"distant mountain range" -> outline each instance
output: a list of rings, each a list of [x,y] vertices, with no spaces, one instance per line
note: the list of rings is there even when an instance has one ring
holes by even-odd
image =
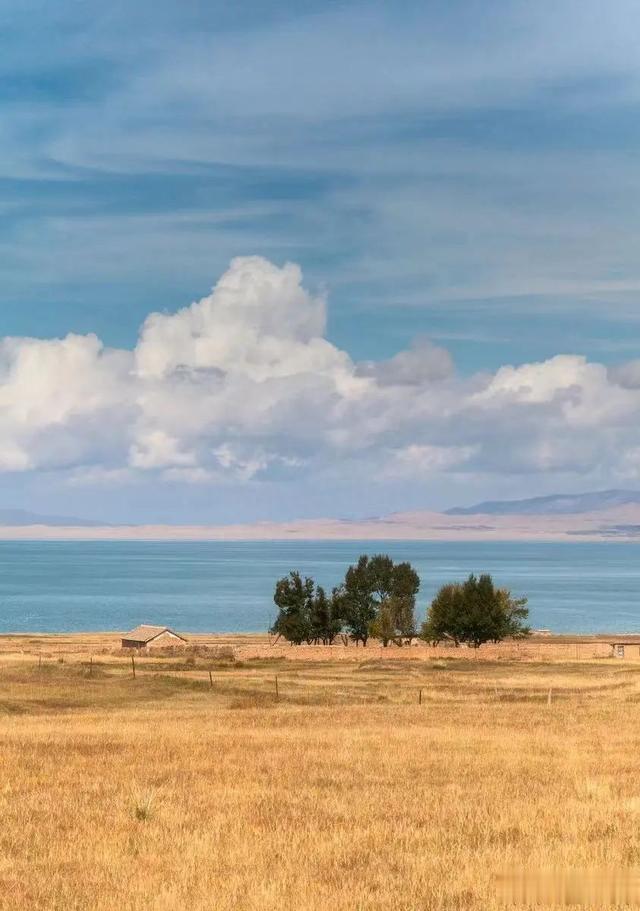
[[[446,511],[446,515],[456,516],[475,515],[543,515],[580,514],[600,511],[633,504],[640,504],[640,491],[626,490],[609,490],[577,494],[561,494],[517,500],[495,501],[485,501],[469,507],[455,507]]]
[[[32,526],[37,525],[41,526],[60,527],[98,527],[103,526],[107,523],[72,517],[41,515],[20,509],[0,509],[0,526],[17,527]]]
[[[472,506],[451,508],[446,512],[418,511],[358,520],[327,518],[225,525],[113,525],[75,517],[41,515],[18,509],[0,509],[0,540],[315,540],[422,540],[445,541],[468,540],[540,540],[640,540],[640,490],[608,490],[578,494],[564,494],[516,500],[482,502]]]

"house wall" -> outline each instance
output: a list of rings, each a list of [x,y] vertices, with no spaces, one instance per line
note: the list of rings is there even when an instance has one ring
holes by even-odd
[[[121,644],[122,648],[139,648],[144,647],[144,643],[132,640],[122,639]]]
[[[183,639],[169,631],[165,631],[156,637],[147,644],[147,648],[164,647],[171,645],[183,645],[185,644]]]
[[[611,643],[611,655],[616,658],[626,658],[631,657],[636,658],[640,658],[640,646],[636,643]]]

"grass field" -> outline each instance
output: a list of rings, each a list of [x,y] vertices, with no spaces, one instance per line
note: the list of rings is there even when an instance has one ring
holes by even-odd
[[[352,911],[356,909],[491,909],[504,907],[496,880],[504,870],[587,869],[628,870],[640,865],[640,662],[607,659],[565,662],[434,660],[388,661],[362,651],[355,662],[262,660],[231,663],[202,658],[138,659],[134,681],[130,661],[116,654],[95,654],[91,666],[83,639],[0,640],[0,909],[122,911],[143,909]],[[620,907],[613,900],[598,907]]]

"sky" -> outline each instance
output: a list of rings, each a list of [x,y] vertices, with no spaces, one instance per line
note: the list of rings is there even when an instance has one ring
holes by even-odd
[[[638,486],[640,459],[640,362],[637,351],[640,280],[640,10],[631,0],[381,2],[164,0],[100,3],[90,0],[0,0],[0,505],[114,522],[223,523],[330,516],[358,517],[557,492]]]

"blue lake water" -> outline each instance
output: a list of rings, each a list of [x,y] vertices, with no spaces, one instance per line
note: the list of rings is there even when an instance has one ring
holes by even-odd
[[[388,552],[394,559],[409,560],[420,573],[422,584],[419,598],[420,614],[440,584],[465,577],[470,571],[492,573],[496,582],[529,599],[531,625],[561,632],[640,632],[640,544],[615,542],[596,543],[406,542],[214,542],[210,543],[68,542],[0,542],[0,632],[37,631],[123,630],[143,622],[168,624],[184,631],[248,632],[265,630],[275,616],[272,596],[275,580],[295,568],[330,588],[342,578],[346,567],[362,553]]]

